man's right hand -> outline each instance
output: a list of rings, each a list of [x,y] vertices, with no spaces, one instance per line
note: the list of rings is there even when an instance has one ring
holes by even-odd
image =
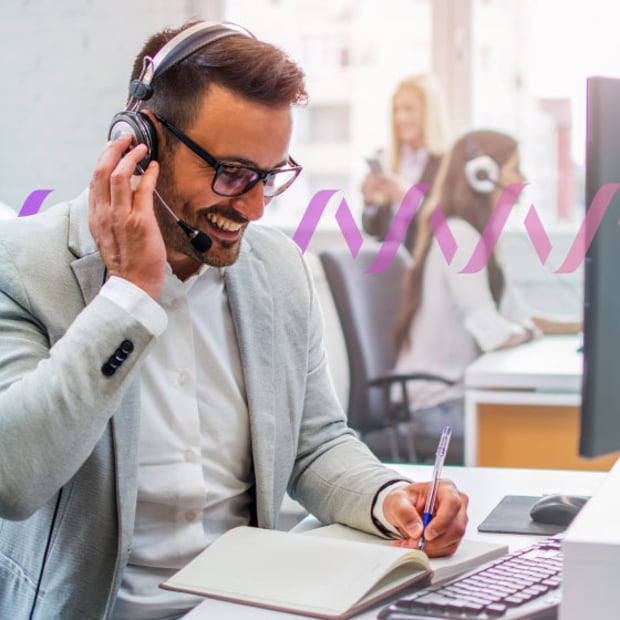
[[[123,155],[130,145],[132,137],[124,135],[108,143],[100,155],[90,183],[89,210],[89,226],[109,275],[114,275],[126,279],[144,290],[154,299],[158,298],[164,279],[166,259],[166,249],[153,208],[153,195],[159,171],[157,162],[152,161],[136,183],[133,177],[136,166],[146,156],[146,145],[139,145]]]

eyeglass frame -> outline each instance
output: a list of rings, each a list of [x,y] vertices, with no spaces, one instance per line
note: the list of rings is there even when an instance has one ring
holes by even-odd
[[[221,196],[228,197],[238,197],[248,192],[262,180],[265,186],[270,177],[282,172],[287,172],[294,171],[295,174],[288,183],[281,188],[277,193],[265,197],[271,199],[281,194],[289,188],[302,171],[303,167],[299,164],[289,154],[288,161],[288,167],[269,170],[264,170],[244,164],[223,161],[218,159],[163,117],[157,113],[154,113],[155,118],[169,131],[197,156],[199,157],[215,170],[215,174],[211,183],[211,188],[213,192]],[[225,170],[227,168],[240,168],[252,171],[257,175],[255,180],[251,181],[242,191],[233,194],[227,193],[223,193],[215,188],[215,185],[221,170]]]

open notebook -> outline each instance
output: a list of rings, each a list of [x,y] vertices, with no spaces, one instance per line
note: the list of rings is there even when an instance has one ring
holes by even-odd
[[[164,583],[160,587],[278,610],[329,619],[346,618],[386,598],[409,585],[418,582],[423,583],[445,578],[507,553],[507,546],[473,541],[463,541],[457,552],[450,558],[430,560],[423,551],[392,546],[389,541],[339,525],[332,525],[302,533],[296,533],[245,527],[234,528],[220,537],[193,560]]]

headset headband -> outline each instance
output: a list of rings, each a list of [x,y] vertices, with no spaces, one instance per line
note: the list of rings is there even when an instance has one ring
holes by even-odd
[[[193,25],[178,33],[159,49],[153,58],[145,56],[139,78],[132,81],[129,90],[129,97],[125,110],[113,117],[107,136],[112,140],[124,134],[133,135],[133,146],[144,143],[147,147],[147,154],[139,164],[140,169],[145,170],[151,160],[157,158],[157,133],[148,116],[141,112],[142,103],[153,96],[152,80],[176,65],[198,50],[220,39],[231,36],[243,36],[255,39],[254,35],[243,27],[227,22],[202,21]]]
[[[253,34],[245,28],[229,22],[221,22],[205,21],[197,23],[177,34],[161,48],[153,58],[145,57],[142,71],[139,78],[131,82],[130,89],[130,99],[141,101],[149,99],[153,93],[153,89],[151,85],[152,80],[188,57],[201,48],[225,37],[238,35],[255,38]]]

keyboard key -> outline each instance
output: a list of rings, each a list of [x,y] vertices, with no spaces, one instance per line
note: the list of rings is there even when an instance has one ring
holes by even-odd
[[[489,605],[485,609],[486,613],[491,616],[501,616],[505,614],[507,610],[507,605],[500,603],[494,603]]]

